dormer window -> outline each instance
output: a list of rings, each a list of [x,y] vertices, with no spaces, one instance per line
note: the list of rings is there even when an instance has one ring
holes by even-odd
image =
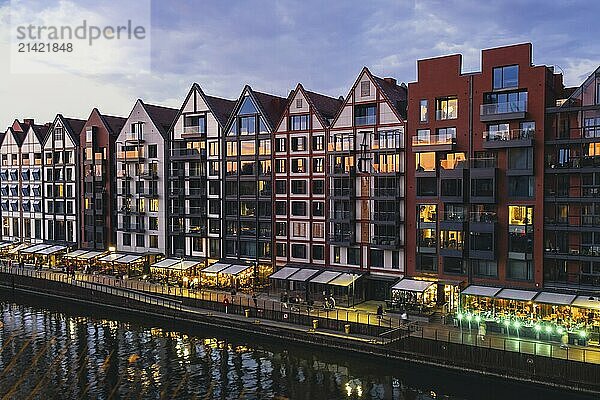
[[[290,118],[290,130],[295,131],[304,130],[308,130],[309,116],[308,114],[303,114],[305,115],[292,115]]]
[[[206,119],[204,115],[199,116],[184,116],[184,133],[189,134],[206,134]]]
[[[355,125],[359,126],[368,125],[374,125],[376,122],[376,104],[367,104],[365,105],[359,105],[355,106]]]
[[[61,128],[55,128],[54,131],[54,141],[63,141],[64,139],[64,130],[61,126]]]

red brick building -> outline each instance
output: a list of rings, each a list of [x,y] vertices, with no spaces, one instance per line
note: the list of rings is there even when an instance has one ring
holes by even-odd
[[[418,80],[409,85],[407,170],[406,271],[408,276],[429,278],[438,282],[437,302],[446,302],[456,298],[457,289],[467,283],[475,283],[506,287],[540,288],[543,282],[544,200],[544,150],[545,110],[562,95],[562,76],[554,73],[551,67],[532,65],[532,44],[520,44],[481,51],[481,72],[462,73],[462,55],[452,55],[418,61]]]

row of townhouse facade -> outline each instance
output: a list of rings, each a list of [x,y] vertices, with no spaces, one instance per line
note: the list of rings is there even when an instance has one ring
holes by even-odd
[[[442,302],[468,283],[528,289],[552,287],[600,289],[600,158],[600,71],[595,71],[579,88],[564,88],[561,75],[550,67],[533,65],[531,43],[483,50],[480,71],[463,73],[461,54],[417,61],[418,80],[407,85],[376,76],[364,67],[345,97],[331,97],[306,90],[300,83],[286,98],[259,92],[246,85],[237,101],[206,95],[198,84],[193,84],[179,109],[150,105],[138,99],[127,117],[104,116],[95,108],[86,121],[57,116],[52,123],[37,126],[33,120],[16,121],[4,134],[0,150],[2,240],[64,243],[100,250],[115,246],[118,251],[199,260],[208,265],[225,260],[255,265],[255,273],[264,277],[286,266],[353,272],[367,276],[364,297],[386,298],[393,280],[403,276],[436,281]]]

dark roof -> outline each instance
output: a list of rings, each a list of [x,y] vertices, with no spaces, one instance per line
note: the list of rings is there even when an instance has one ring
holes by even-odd
[[[75,144],[78,145],[80,141],[80,133],[82,130],[87,121],[85,120],[70,118],[64,118],[63,116],[63,120],[70,130],[72,138]]]
[[[372,76],[375,81],[380,87],[391,103],[404,118],[406,115],[407,89],[406,87],[397,85],[382,78],[372,75]]]
[[[205,99],[212,111],[214,116],[223,127],[227,124],[229,117],[235,106],[236,102],[231,100],[205,95],[204,96]]]
[[[125,124],[128,118],[115,116],[107,115],[99,113],[105,124],[109,129],[110,135],[118,136],[121,130]]]
[[[0,145],[2,144],[5,136],[5,132],[0,132]]]
[[[178,116],[179,110],[177,109],[149,104],[145,104],[142,100],[139,100],[153,122],[159,130],[159,131],[164,138],[167,138],[168,132],[174,120]]]
[[[316,109],[321,115],[325,119],[330,119],[334,118],[340,108],[343,104],[343,100],[337,98],[333,98],[325,95],[305,90],[304,91],[309,98],[313,105]]]
[[[52,123],[47,123],[43,125],[33,125],[33,129],[36,135],[39,142],[43,143],[44,139],[46,136],[50,128],[51,124]]]
[[[254,96],[256,100],[260,103],[260,106],[265,115],[264,115],[274,130],[281,117],[288,103],[288,98],[284,98],[260,92],[253,91],[250,87],[250,90]]]

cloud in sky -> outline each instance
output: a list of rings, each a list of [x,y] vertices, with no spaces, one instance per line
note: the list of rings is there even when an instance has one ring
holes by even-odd
[[[416,60],[451,53],[463,52],[463,70],[469,71],[479,70],[480,49],[521,42],[533,42],[535,64],[558,65],[564,72],[567,85],[577,85],[600,64],[600,29],[596,20],[600,9],[600,4],[581,0],[553,1],[523,1],[425,0],[404,1],[392,0],[323,2],[318,0],[292,1],[152,1],[152,70],[151,74],[104,75],[76,74],[54,75],[10,75],[7,63],[0,63],[0,125],[7,126],[14,118],[33,117],[40,121],[51,120],[56,113],[87,118],[92,107],[97,106],[102,112],[126,116],[138,97],[148,102],[179,107],[191,83],[198,82],[208,94],[236,99],[245,83],[256,89],[284,96],[300,81],[308,89],[335,96],[345,95],[361,68],[366,65],[376,74],[408,82],[416,80]],[[5,58],[9,51],[8,23],[10,2],[0,0],[0,55]],[[52,12],[68,5],[69,0],[61,0]]]

